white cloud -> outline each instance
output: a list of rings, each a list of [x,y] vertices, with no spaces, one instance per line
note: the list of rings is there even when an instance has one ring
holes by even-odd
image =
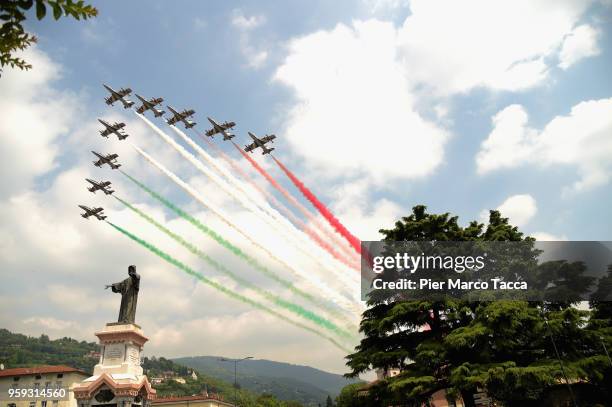
[[[410,0],[362,0],[364,4],[370,12],[374,14],[382,12],[393,11],[397,9],[402,8],[408,7]]]
[[[594,56],[599,54],[600,50],[597,42],[599,34],[597,30],[590,26],[585,24],[574,28],[570,34],[565,39],[562,45],[559,57],[560,60],[559,65],[562,69],[566,69],[573,65],[580,60],[584,58]]]
[[[239,8],[232,11],[233,16],[231,21],[234,26],[242,30],[251,30],[258,27],[262,25],[266,22],[266,17],[263,15],[259,15],[245,16],[243,12]]]
[[[461,2],[452,0],[413,0],[410,4],[412,13],[405,21],[398,33],[400,46],[406,69],[413,81],[424,83],[440,96],[469,91],[476,87],[486,87],[492,89],[518,91],[538,85],[547,77],[548,69],[544,59],[555,54],[564,38],[570,32],[589,5],[590,1],[543,1],[519,0],[510,2],[504,1],[478,0]]]
[[[34,66],[33,70],[25,72],[13,69],[5,69],[0,84],[0,106],[4,119],[0,121],[0,159],[3,164],[3,181],[0,187],[0,197],[4,198],[16,192],[28,190],[36,176],[45,174],[56,166],[57,149],[56,142],[59,137],[66,134],[74,120],[73,113],[77,112],[78,102],[77,97],[69,92],[58,92],[48,86],[49,82],[58,79],[61,74],[61,68],[35,47],[31,47],[21,55]]]
[[[356,177],[366,177],[382,181],[391,178],[415,178],[429,174],[443,161],[443,146],[449,136],[445,131],[422,118],[413,108],[414,102],[404,70],[397,57],[396,32],[391,24],[373,20],[366,22],[357,22],[351,27],[340,24],[331,31],[320,31],[290,42],[289,55],[277,70],[274,79],[294,89],[298,101],[288,112],[285,134],[294,151],[301,155],[311,167],[325,171],[328,176],[340,176],[349,173]]]
[[[533,233],[529,233],[528,235],[534,238],[539,241],[566,241],[568,240],[567,236],[563,235],[556,235],[545,232],[535,232]]]
[[[549,60],[555,59],[563,42],[581,19],[590,2],[520,0],[512,2],[484,0],[461,2],[453,0],[414,0],[409,3],[411,13],[400,27],[374,19],[355,21],[350,25],[340,24],[329,30],[322,30],[291,40],[288,44],[288,55],[275,73],[274,80],[295,91],[296,101],[286,109],[283,132],[296,155],[304,162],[311,174],[324,174],[329,177],[367,177],[372,181],[391,182],[395,179],[413,179],[429,175],[444,162],[444,148],[449,135],[443,126],[448,120],[431,123],[420,114],[423,108],[432,110],[439,118],[444,118],[448,103],[448,97],[482,87],[491,90],[521,91],[544,83],[549,73]],[[397,3],[385,1],[379,5],[393,5]]]
[[[46,332],[52,331],[54,334],[57,331],[64,331],[73,328],[77,325],[74,321],[61,320],[56,318],[50,317],[31,317],[22,321],[26,324],[33,325],[43,329]]]
[[[510,168],[525,164],[529,164],[541,166],[564,165],[576,167],[581,178],[565,189],[566,193],[581,191],[608,183],[612,175],[612,102],[612,98],[580,102],[572,108],[568,115],[555,117],[540,131],[528,126],[528,116],[523,107],[516,105],[509,106],[494,116],[493,121],[494,127],[475,158],[480,173],[485,173],[502,168]]]
[[[511,105],[498,112],[492,119],[493,129],[487,138],[482,144],[476,158],[478,172],[483,173],[500,168],[512,167],[528,159],[533,150],[533,141],[535,141],[535,130],[528,128],[528,114],[522,106],[518,105]]]
[[[259,15],[245,16],[241,9],[234,9],[232,12],[232,25],[239,30],[239,42],[240,50],[246,61],[247,66],[254,69],[262,67],[268,58],[268,51],[258,46],[254,46],[252,39],[254,35],[252,31],[262,25],[266,22],[266,17],[263,15]]]
[[[508,217],[511,224],[521,227],[526,225],[533,217],[537,212],[537,205],[535,199],[530,195],[526,194],[512,195],[504,201],[497,209],[503,217]]]

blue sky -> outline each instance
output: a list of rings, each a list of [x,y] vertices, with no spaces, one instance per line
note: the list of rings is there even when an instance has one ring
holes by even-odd
[[[0,304],[14,315],[0,318],[0,325],[29,334],[71,335],[93,341],[91,333],[114,314],[117,301],[94,287],[122,278],[126,264],[137,261],[152,279],[139,311],[146,331],[156,333],[148,348],[151,353],[179,356],[194,354],[234,354],[235,349],[246,349],[263,357],[343,371],[342,352],[325,346],[305,357],[295,350],[318,343],[319,339],[275,323],[266,336],[251,322],[258,313],[199,286],[100,224],[82,221],[74,209],[75,200],[105,206],[111,217],[152,239],[158,236],[114,202],[82,192],[81,177],[110,178],[121,195],[156,214],[241,271],[243,266],[116,175],[91,169],[89,149],[119,150],[126,169],[239,240],[207,212],[124,145],[106,143],[97,136],[97,116],[125,121],[132,140],[157,157],[281,252],[286,244],[207,181],[132,115],[104,104],[103,82],[115,87],[129,86],[144,97],[161,96],[174,107],[196,109],[195,121],[203,125],[206,116],[237,121],[237,142],[246,143],[246,131],[278,134],[275,155],[288,165],[360,239],[377,239],[379,227],[388,227],[418,204],[426,204],[432,212],[452,212],[464,224],[497,207],[526,233],[545,239],[609,240],[612,166],[612,27],[609,1],[520,2],[367,0],[359,1],[271,2],[93,2],[101,14],[91,21],[28,21],[27,27],[40,38],[37,46],[25,54],[35,66],[27,73],[6,70],[0,83],[5,111],[12,112],[0,127],[0,158],[8,176],[0,192],[0,274],[9,283],[0,288]],[[269,159],[258,156],[257,160],[307,205]],[[162,310],[155,305],[154,290],[167,292],[169,306]],[[165,249],[174,250],[198,268],[202,264],[163,239]],[[15,299],[16,291],[38,296],[35,303]],[[230,145],[215,142],[236,160],[241,159]],[[224,332],[231,320],[241,329]],[[262,187],[269,188],[254,172],[249,173]],[[40,280],[40,288],[32,287],[32,279]],[[246,243],[244,248],[264,257]]]

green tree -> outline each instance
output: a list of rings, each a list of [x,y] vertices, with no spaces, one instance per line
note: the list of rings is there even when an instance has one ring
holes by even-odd
[[[556,304],[519,301],[474,302],[449,299],[434,301],[426,299],[408,300],[398,297],[398,293],[376,290],[368,298],[368,309],[364,312],[360,328],[364,336],[355,353],[347,356],[350,373],[346,376],[353,377],[371,369],[400,369],[399,375],[379,381],[369,389],[371,396],[376,398],[380,405],[419,405],[427,402],[432,392],[446,388],[452,397],[461,395],[467,406],[474,405],[472,394],[481,388],[507,406],[530,406],[547,397],[547,392],[565,381],[551,338],[555,340],[567,375],[572,380],[590,383],[596,388],[590,392],[604,394],[600,378],[605,374],[601,346],[597,349],[596,336],[587,329],[589,313],[573,308],[571,303]],[[424,206],[415,206],[412,214],[397,222],[394,228],[380,231],[388,242],[403,241],[488,241],[525,242],[526,247],[533,246],[533,239],[526,237],[496,211],[491,211],[487,227],[475,220],[463,228],[450,214],[428,214]],[[581,264],[562,264],[563,273],[577,273],[576,284],[582,288],[589,281],[579,278],[584,268]],[[537,250],[533,251],[519,266],[537,267]]]
[[[336,398],[336,407],[362,407],[366,405],[366,399],[358,395],[359,390],[361,390],[365,385],[361,383],[353,383],[355,384],[350,384],[344,387]]]
[[[326,401],[326,407],[333,407],[334,404],[333,403],[332,399],[330,395],[328,395]]]
[[[0,28],[0,67],[8,66],[26,70],[33,68],[27,61],[14,55],[17,50],[24,50],[37,41],[37,38],[24,30],[23,24],[26,19],[26,14],[35,4],[36,19],[41,20],[47,15],[47,5],[53,14],[54,19],[57,20],[63,16],[71,16],[77,20],[90,18],[96,16],[98,12],[93,6],[84,4],[83,0],[74,1],[70,0],[4,0],[0,2],[0,20],[3,24]]]

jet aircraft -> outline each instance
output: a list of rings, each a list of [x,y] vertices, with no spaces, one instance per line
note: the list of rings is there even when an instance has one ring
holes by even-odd
[[[262,148],[262,155],[269,154],[275,149],[273,148],[268,148],[264,145],[269,142],[273,142],[276,137],[275,135],[267,135],[261,138],[259,138],[252,133],[248,132],[249,136],[253,139],[253,143],[246,145],[244,151],[253,153],[252,151],[260,147]]]
[[[138,99],[142,102],[141,106],[136,109],[137,113],[143,114],[145,111],[150,110],[153,112],[155,117],[159,117],[163,115],[164,111],[154,108],[163,102],[163,98],[152,98],[147,100],[139,95],[135,94]]]
[[[217,123],[213,118],[207,117],[208,121],[213,125],[212,129],[205,131],[205,135],[209,137],[213,137],[214,135],[220,133],[224,135],[223,140],[231,140],[235,135],[228,131],[236,125],[235,122],[228,122],[228,121],[221,123]]]
[[[186,109],[181,112],[177,111],[168,105],[168,109],[172,112],[173,115],[174,116],[166,120],[167,124],[172,125],[177,124],[180,120],[184,124],[187,129],[194,127],[197,124],[188,118],[196,112],[192,109]]]
[[[108,188],[111,184],[111,182],[107,181],[97,182],[97,181],[86,178],[86,181],[92,185],[92,186],[88,188],[88,191],[94,193],[98,190],[100,190],[106,194],[106,195],[110,195],[115,191]]]
[[[93,162],[93,164],[97,167],[101,167],[105,164],[108,164],[111,168],[112,169],[117,169],[122,165],[115,162],[118,157],[119,156],[117,154],[113,154],[101,155],[101,154],[94,151],[92,151],[93,154],[98,157],[98,160]]]
[[[99,122],[105,126],[105,129],[99,131],[102,136],[107,138],[111,134],[116,134],[119,140],[123,140],[129,136],[121,130],[125,127],[125,123],[121,122],[116,122],[113,124],[111,124],[102,119],[98,119]]]
[[[79,207],[85,211],[85,213],[81,214],[82,217],[87,219],[91,216],[93,216],[99,220],[103,220],[107,218],[107,217],[103,215],[103,208],[100,207],[96,208],[90,208],[86,206],[82,205],[78,205]]]
[[[109,91],[111,95],[105,99],[106,105],[113,105],[115,101],[120,101],[126,109],[134,105],[134,102],[124,98],[131,94],[132,90],[129,88],[121,88],[120,90],[116,91],[109,86],[105,84],[102,85]]]

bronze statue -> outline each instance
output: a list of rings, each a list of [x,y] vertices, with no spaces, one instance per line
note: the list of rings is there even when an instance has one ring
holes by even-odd
[[[135,323],[135,317],[138,293],[139,291],[140,276],[136,272],[136,268],[133,264],[128,267],[128,273],[129,277],[120,282],[105,286],[105,289],[111,288],[114,293],[121,293],[122,297],[121,302],[118,320],[119,323],[130,324]]]

